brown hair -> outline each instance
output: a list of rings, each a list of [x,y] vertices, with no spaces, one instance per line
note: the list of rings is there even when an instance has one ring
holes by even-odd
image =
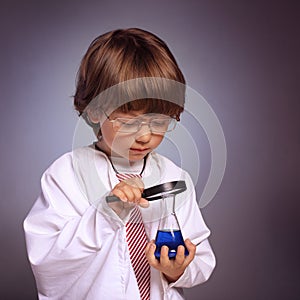
[[[74,106],[81,116],[91,101],[104,91],[115,85],[132,79],[141,78],[162,78],[180,83],[180,98],[178,95],[178,89],[175,93],[180,100],[172,101],[168,101],[152,97],[141,99],[134,99],[125,103],[120,102],[120,106],[115,103],[110,102],[118,99],[105,100],[125,113],[131,110],[145,110],[146,113],[161,113],[169,115],[179,120],[180,115],[183,110],[185,87],[185,79],[174,57],[165,43],[160,38],[149,32],[136,28],[129,29],[120,29],[106,33],[96,38],[90,45],[82,60],[77,76],[77,81],[76,92],[74,98]],[[102,102],[102,107],[105,106]]]

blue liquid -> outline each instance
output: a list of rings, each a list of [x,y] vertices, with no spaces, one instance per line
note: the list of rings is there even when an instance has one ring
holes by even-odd
[[[188,254],[188,251],[185,246],[181,231],[182,230],[176,230],[172,231],[167,229],[165,230],[158,230],[157,233],[155,243],[156,245],[155,256],[158,260],[160,257],[161,247],[164,245],[168,246],[169,250],[168,256],[171,259],[175,258],[177,251],[177,247],[182,244],[185,248],[185,256],[189,255]]]

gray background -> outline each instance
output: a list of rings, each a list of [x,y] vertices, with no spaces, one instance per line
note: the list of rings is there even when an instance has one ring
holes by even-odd
[[[91,40],[98,35],[114,28],[139,27],[155,32],[166,41],[175,55],[186,77],[188,84],[204,96],[219,117],[227,140],[228,154],[227,169],[222,185],[213,201],[203,211],[204,218],[212,231],[211,242],[217,257],[217,268],[208,282],[186,291],[187,299],[235,299],[295,299],[299,294],[299,250],[297,243],[299,239],[299,185],[300,169],[299,152],[300,148],[299,133],[299,1],[44,1],[1,1],[1,66],[0,70],[1,100],[1,197],[0,210],[1,266],[0,299],[36,299],[34,280],[27,260],[22,225],[23,220],[34,202],[40,190],[39,183],[41,174],[54,159],[72,148],[72,140],[77,117],[73,110],[71,97],[74,92],[75,75],[81,58]],[[202,184],[200,179],[196,189],[201,192]],[[204,172],[208,168],[204,161]]]

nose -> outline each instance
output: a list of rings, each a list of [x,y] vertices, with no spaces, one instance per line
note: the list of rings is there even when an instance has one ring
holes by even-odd
[[[138,132],[136,133],[135,138],[136,141],[142,143],[146,143],[150,141],[152,134],[151,130],[150,129],[148,124],[143,124],[140,128]]]

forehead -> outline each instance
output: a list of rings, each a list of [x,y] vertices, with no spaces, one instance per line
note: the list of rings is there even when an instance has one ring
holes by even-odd
[[[146,110],[142,110],[134,111],[124,112],[120,110],[117,110],[113,112],[112,113],[110,116],[116,118],[116,117],[129,118],[134,118],[143,117],[147,118],[147,117],[151,118],[156,117],[160,117],[160,118],[164,116],[166,117],[167,116],[162,114],[156,113],[148,113],[144,111]]]
[[[183,108],[172,102],[166,100],[154,98],[142,98],[138,99],[124,103],[116,103],[113,101],[106,102],[106,105],[99,105],[109,113],[113,111],[118,111],[118,112],[142,114],[147,113],[151,113],[164,114],[170,116],[177,116],[182,112]]]

